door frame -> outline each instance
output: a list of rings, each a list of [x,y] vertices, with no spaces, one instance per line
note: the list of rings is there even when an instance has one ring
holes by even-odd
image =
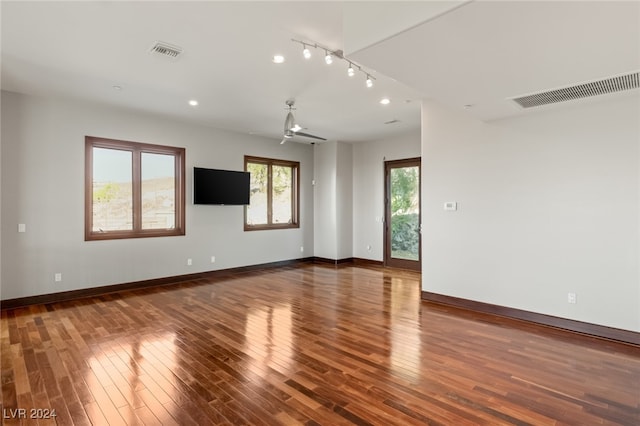
[[[384,161],[384,209],[385,213],[384,220],[384,249],[383,262],[385,267],[393,267],[420,271],[422,263],[422,237],[421,228],[422,222],[421,217],[422,213],[421,198],[421,182],[422,178],[421,157],[410,158],[398,160]],[[413,167],[418,166],[419,178],[418,186],[419,210],[419,216],[418,221],[419,227],[418,231],[419,243],[419,260],[417,261],[402,259],[396,259],[391,257],[391,240],[390,236],[391,214],[391,208],[390,197],[391,199],[390,171],[392,168]]]

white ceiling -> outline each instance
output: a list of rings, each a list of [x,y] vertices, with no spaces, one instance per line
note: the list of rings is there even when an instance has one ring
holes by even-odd
[[[458,108],[466,104],[475,104],[468,112],[484,120],[525,113],[504,99],[640,69],[640,2],[488,2],[439,2],[437,7],[419,8],[412,2],[386,2],[387,10],[378,3],[308,2],[1,2],[2,89],[37,95],[76,98],[159,114],[222,128],[281,139],[285,115],[285,99],[296,99],[296,120],[310,133],[341,141],[375,140],[420,127],[420,98],[429,97]],[[370,33],[362,38],[370,44],[348,56],[375,74],[374,88],[366,89],[363,74],[347,78],[345,61],[326,66],[319,50],[308,62],[301,57],[302,47],[291,38],[318,43],[335,50],[344,49],[346,33],[354,46],[354,11],[358,10]],[[176,62],[149,54],[149,47],[158,40],[181,46],[185,52]],[[399,22],[420,23],[394,37]],[[285,64],[276,65],[270,60],[277,53],[285,55]],[[393,19],[404,12],[411,11],[411,19]],[[349,15],[349,29],[343,31],[345,10]],[[392,99],[388,106],[378,104],[383,96]],[[198,99],[199,107],[189,107],[188,99]],[[377,35],[372,21],[380,22]],[[391,120],[401,120],[395,124],[383,124]]]
[[[466,112],[484,121],[576,104],[623,96],[639,96],[638,90],[579,101],[570,102],[524,111],[511,100],[516,97],[575,85],[640,70],[640,1],[487,1],[479,0],[453,8],[431,20],[352,54],[354,59],[368,64],[421,92],[428,98],[437,100],[454,108],[463,109],[465,105],[473,105]]]

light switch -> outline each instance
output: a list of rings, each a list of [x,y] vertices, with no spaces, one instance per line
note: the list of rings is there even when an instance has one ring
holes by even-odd
[[[447,211],[456,211],[457,209],[457,202],[445,202],[444,205],[444,210]]]
[[[19,233],[23,233],[26,232],[26,224],[18,224],[18,231]]]

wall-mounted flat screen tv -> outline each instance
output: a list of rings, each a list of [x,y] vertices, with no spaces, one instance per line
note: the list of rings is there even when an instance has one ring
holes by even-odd
[[[250,200],[250,173],[248,172],[213,169],[194,167],[194,180],[193,184],[194,188],[193,194],[194,198],[194,204],[223,205],[248,205]]]

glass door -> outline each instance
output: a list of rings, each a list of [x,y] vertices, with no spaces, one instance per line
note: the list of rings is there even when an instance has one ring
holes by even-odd
[[[420,186],[421,158],[415,158],[403,160],[385,161],[385,266],[396,267],[417,270],[421,270],[421,237],[420,226],[421,222],[420,207]]]

